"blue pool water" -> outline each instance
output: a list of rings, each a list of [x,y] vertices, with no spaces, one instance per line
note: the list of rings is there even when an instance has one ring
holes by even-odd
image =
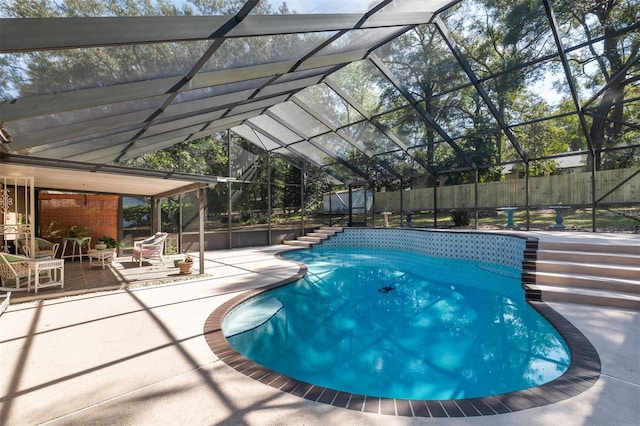
[[[223,321],[223,331],[229,342],[237,351],[265,367],[305,382],[342,391],[373,396],[407,399],[451,399],[479,397],[519,390],[546,383],[560,376],[570,365],[570,356],[564,341],[553,328],[525,302],[520,282],[520,270],[496,264],[422,256],[411,252],[383,249],[315,249],[286,253],[284,257],[307,264],[308,272],[304,278],[292,284],[258,295],[234,309]]]

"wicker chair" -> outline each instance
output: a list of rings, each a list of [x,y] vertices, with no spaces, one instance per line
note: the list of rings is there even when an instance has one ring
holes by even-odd
[[[20,284],[23,279],[28,283],[29,277],[29,265],[28,263],[31,259],[27,257],[2,253],[0,253],[0,282],[4,288],[7,280],[15,280],[16,288],[20,288]]]
[[[36,259],[53,259],[56,257],[59,246],[59,243],[53,243],[41,238],[35,238],[35,252],[32,257],[30,252],[30,248],[29,239],[18,239],[17,242],[18,248],[28,257]]]
[[[159,259],[164,266],[165,263],[163,258],[164,244],[168,234],[160,232],[153,236],[141,241],[135,241],[132,256],[133,260],[138,260],[140,268],[142,265],[143,259]]]

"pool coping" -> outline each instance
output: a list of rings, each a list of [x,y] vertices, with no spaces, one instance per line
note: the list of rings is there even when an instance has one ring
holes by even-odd
[[[568,369],[559,377],[542,385],[517,391],[477,398],[441,400],[413,400],[370,396],[340,391],[304,382],[266,368],[237,352],[228,342],[222,333],[222,322],[225,316],[243,302],[255,296],[289,284],[303,277],[307,271],[306,265],[297,262],[300,266],[299,272],[292,277],[267,286],[242,293],[219,306],[205,321],[203,332],[206,341],[213,353],[223,362],[240,373],[271,387],[311,401],[362,412],[403,417],[468,417],[494,415],[520,411],[552,404],[577,396],[595,385],[601,374],[601,363],[599,355],[587,337],[570,322],[544,302],[535,300],[525,300],[554,327],[567,343],[571,356],[571,362]]]

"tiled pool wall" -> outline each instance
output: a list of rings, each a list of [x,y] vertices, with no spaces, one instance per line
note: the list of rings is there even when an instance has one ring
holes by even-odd
[[[414,229],[347,228],[346,228],[320,245],[322,247],[346,247],[389,248],[409,251],[429,256],[453,258],[495,263],[516,268],[522,270],[526,239],[521,237],[498,234],[484,233],[441,231]]]

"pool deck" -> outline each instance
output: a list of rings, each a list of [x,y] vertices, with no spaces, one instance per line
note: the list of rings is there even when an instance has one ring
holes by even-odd
[[[214,425],[320,425],[337,424],[398,425],[402,424],[485,425],[621,425],[636,424],[640,415],[640,312],[636,311],[565,303],[548,304],[572,323],[589,339],[600,355],[603,372],[594,386],[573,398],[542,407],[486,417],[424,418],[397,417],[360,412],[310,401],[275,389],[245,376],[216,358],[203,336],[204,323],[214,310],[241,292],[280,281],[298,273],[298,265],[275,258],[274,254],[289,249],[285,245],[206,252],[206,277],[152,286],[126,288],[12,304],[0,318],[0,356],[4,367],[0,377],[0,425],[59,424]],[[534,233],[540,238],[588,239],[605,245],[613,239],[640,245],[640,234],[613,235],[565,233]]]

